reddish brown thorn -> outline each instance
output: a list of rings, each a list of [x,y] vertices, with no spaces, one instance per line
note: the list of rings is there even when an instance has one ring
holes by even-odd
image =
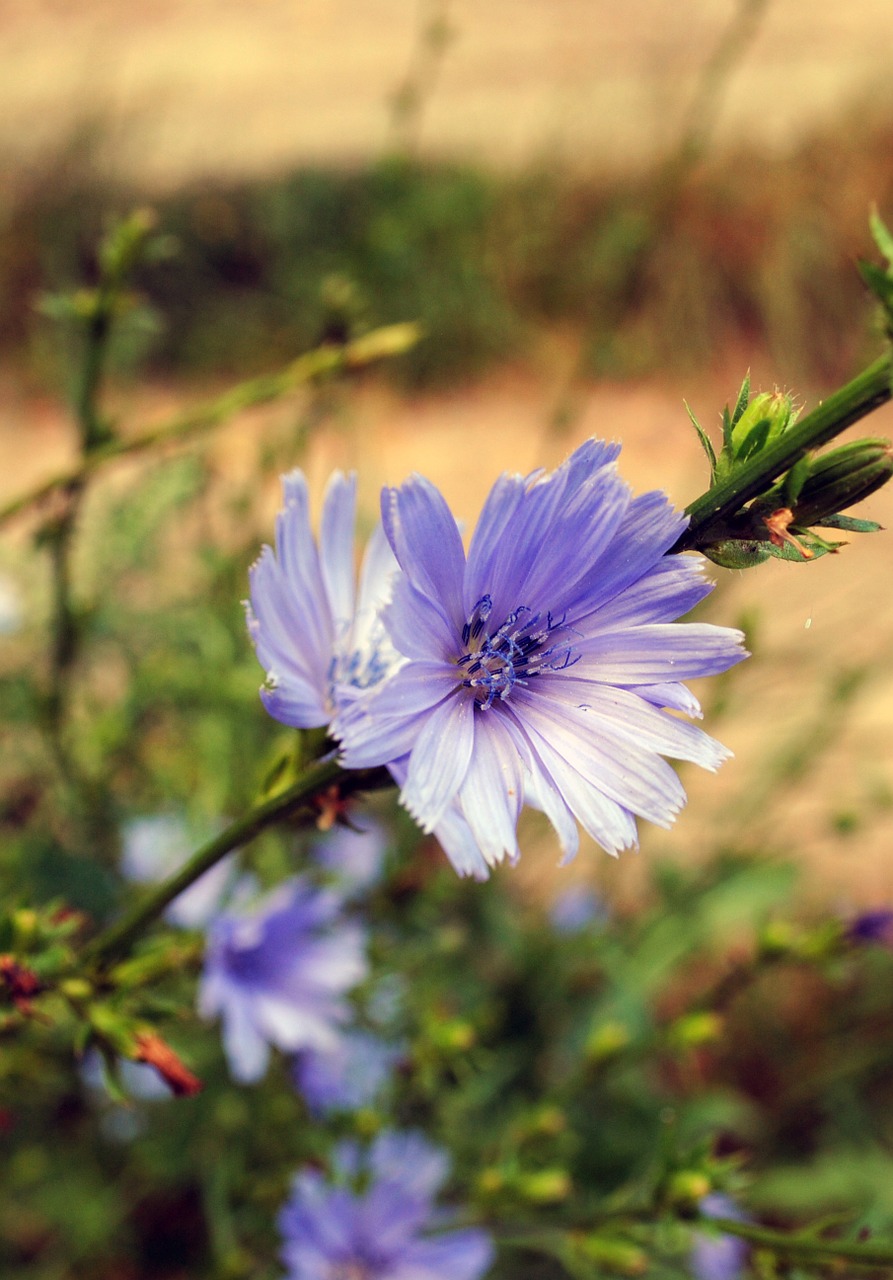
[[[134,1061],[147,1063],[156,1070],[175,1096],[187,1097],[194,1096],[202,1090],[204,1083],[189,1070],[170,1046],[154,1033],[149,1032],[139,1034],[136,1038],[136,1051]]]
[[[793,520],[793,511],[788,508],[780,508],[763,519],[769,532],[770,540],[775,546],[782,548],[786,542],[791,545],[807,560],[814,558],[814,553],[803,545],[794,535],[789,532],[789,527]]]

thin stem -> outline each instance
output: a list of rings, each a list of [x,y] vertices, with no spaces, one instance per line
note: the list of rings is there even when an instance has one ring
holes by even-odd
[[[267,827],[302,810],[312,813],[312,802],[331,788],[337,787],[340,799],[359,790],[370,790],[393,784],[387,770],[346,771],[333,757],[312,763],[294,784],[282,792],[250,809],[222,832],[197,850],[180,870],[147,893],[120,921],[99,935],[86,950],[84,960],[99,970],[107,969],[111,963],[125,955],[145,929],[158,918],[172,901],[230,852],[247,843]]]
[[[403,353],[419,339],[420,331],[416,325],[406,323],[382,327],[342,346],[324,346],[300,356],[278,373],[259,377],[243,382],[221,396],[171,419],[161,425],[124,439],[115,438],[94,448],[82,462],[59,473],[35,488],[0,507],[0,524],[44,500],[56,491],[82,482],[109,462],[120,457],[141,452],[168,443],[179,443],[216,427],[243,410],[273,401],[317,377],[339,371],[363,367],[378,359]]]
[[[704,1223],[724,1234],[734,1236],[783,1256],[803,1260],[846,1261],[855,1265],[873,1267],[893,1265],[893,1244],[886,1245],[860,1242],[825,1240],[804,1235],[787,1233],[732,1219],[711,1217],[702,1219]]]
[[[738,512],[744,504],[765,490],[805,454],[825,444],[853,424],[890,400],[893,357],[889,353],[880,358],[782,434],[778,440],[735,469],[731,477],[714,485],[685,509],[690,516],[689,526],[670,551],[677,552],[694,549],[711,541],[710,531],[719,523]]]

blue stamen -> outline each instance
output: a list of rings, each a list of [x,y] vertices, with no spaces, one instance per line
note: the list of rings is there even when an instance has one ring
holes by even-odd
[[[569,642],[558,637],[559,632],[577,633],[565,624],[566,613],[557,622],[548,611],[544,627],[541,616],[526,605],[520,605],[507,615],[501,625],[490,635],[484,628],[492,610],[492,598],[487,594],[477,602],[462,629],[462,645],[479,642],[456,659],[457,665],[466,669],[462,685],[473,690],[480,710],[489,710],[496,700],[507,701],[515,685],[525,686],[545,670],[562,671],[575,664],[582,655],[574,654]]]

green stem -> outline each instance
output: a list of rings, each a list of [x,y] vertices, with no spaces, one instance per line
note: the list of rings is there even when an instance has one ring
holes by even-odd
[[[787,1257],[803,1260],[845,1261],[855,1265],[870,1267],[888,1266],[893,1265],[893,1244],[885,1245],[861,1242],[848,1242],[819,1239],[803,1235],[795,1235],[732,1219],[710,1217],[702,1219],[704,1223],[723,1234],[735,1236],[757,1246]]]
[[[371,790],[393,782],[386,770],[345,771],[338,761],[330,758],[313,762],[295,783],[282,792],[255,806],[195,852],[180,870],[150,891],[117,923],[96,937],[85,952],[84,960],[101,972],[125,955],[148,926],[160,917],[170,903],[231,851],[247,843],[266,828],[300,810],[310,810],[313,800],[332,787],[337,787],[341,799],[359,790]]]
[[[788,430],[775,442],[735,469],[732,476],[714,485],[685,509],[690,517],[689,526],[670,551],[677,552],[694,549],[711,541],[710,529],[737,513],[748,501],[764,491],[806,453],[822,446],[853,424],[891,399],[891,378],[893,374],[893,356],[886,354],[825,400]]]
[[[382,327],[340,347],[324,346],[300,356],[279,373],[257,377],[240,384],[219,397],[173,418],[161,425],[124,439],[116,438],[99,445],[78,465],[59,473],[35,488],[0,507],[0,524],[44,500],[56,491],[83,481],[112,460],[169,443],[179,443],[216,427],[243,410],[273,401],[315,378],[336,372],[361,368],[377,360],[406,352],[421,336],[417,325],[406,323]]]

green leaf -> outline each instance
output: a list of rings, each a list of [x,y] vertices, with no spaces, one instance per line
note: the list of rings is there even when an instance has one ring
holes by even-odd
[[[711,469],[711,483],[713,483],[715,476],[717,458],[712,443],[709,437],[700,424],[688,403],[684,400],[684,404],[689,417],[696,431],[701,444],[707,456]]]
[[[875,206],[870,213],[869,223],[872,235],[879,250],[886,258],[889,265],[893,268],[893,237],[878,213]]]

